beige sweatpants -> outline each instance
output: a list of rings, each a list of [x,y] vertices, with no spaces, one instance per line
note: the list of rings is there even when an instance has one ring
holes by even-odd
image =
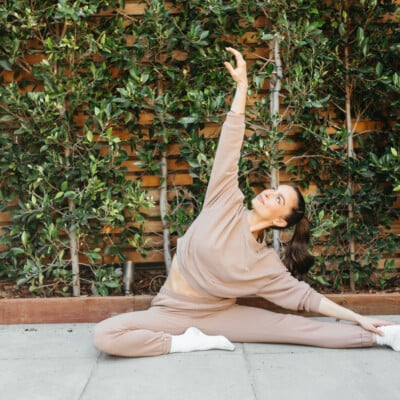
[[[112,317],[103,321],[96,325],[94,335],[94,343],[99,350],[112,355],[128,357],[152,356],[170,353],[171,335],[181,334],[189,327],[196,327],[208,335],[223,335],[233,342],[283,343],[307,345],[331,348],[345,348],[368,347],[373,345],[373,335],[359,326],[346,323],[331,323],[317,321],[309,318],[287,314],[281,314],[258,308],[236,305],[234,299],[222,299],[218,301],[214,299],[189,297],[173,293],[163,287],[160,292],[153,300],[151,306],[148,310],[127,313]]]

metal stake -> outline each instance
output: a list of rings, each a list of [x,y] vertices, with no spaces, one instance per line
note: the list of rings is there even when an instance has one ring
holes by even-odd
[[[135,265],[133,261],[126,261],[124,262],[123,271],[123,289],[124,295],[130,295],[133,293],[132,289],[134,281],[135,275]]]

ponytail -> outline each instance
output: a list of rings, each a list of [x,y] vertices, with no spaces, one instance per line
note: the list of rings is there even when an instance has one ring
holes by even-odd
[[[292,186],[297,195],[298,204],[297,207],[292,209],[290,214],[285,217],[287,224],[285,228],[274,226],[272,228],[280,230],[295,226],[293,235],[287,246],[283,262],[290,272],[295,273],[306,274],[314,263],[314,257],[309,253],[308,248],[311,234],[310,233],[310,225],[308,220],[305,215],[305,201],[298,187]]]
[[[304,215],[296,224],[293,235],[287,247],[283,261],[290,272],[297,272],[301,274],[307,273],[314,263],[314,256],[311,255],[308,250],[308,246],[310,239],[310,225],[308,220]]]

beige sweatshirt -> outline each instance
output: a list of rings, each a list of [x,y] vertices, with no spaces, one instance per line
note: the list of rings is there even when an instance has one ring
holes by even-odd
[[[299,281],[293,277],[283,264],[276,252],[254,238],[247,221],[248,210],[244,205],[244,196],[238,186],[238,163],[245,130],[244,116],[230,112],[222,128],[214,163],[202,211],[184,235],[178,241],[176,254],[182,274],[195,291],[207,297],[226,298],[233,298],[251,295],[258,295],[282,307],[293,310],[303,310],[317,312],[322,295],[313,290],[307,283]]]

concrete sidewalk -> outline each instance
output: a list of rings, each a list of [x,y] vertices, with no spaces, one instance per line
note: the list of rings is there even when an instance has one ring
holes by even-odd
[[[400,399],[400,353],[381,347],[366,349],[342,350],[322,349],[302,346],[251,344],[237,344],[235,352],[210,351],[181,354],[174,354],[158,357],[129,359],[110,357],[100,353],[93,347],[92,338],[93,324],[56,324],[52,325],[0,325],[0,400],[120,400],[124,399],[157,400],[310,400],[318,399],[329,400],[373,400]],[[400,323],[400,315],[381,317]]]

